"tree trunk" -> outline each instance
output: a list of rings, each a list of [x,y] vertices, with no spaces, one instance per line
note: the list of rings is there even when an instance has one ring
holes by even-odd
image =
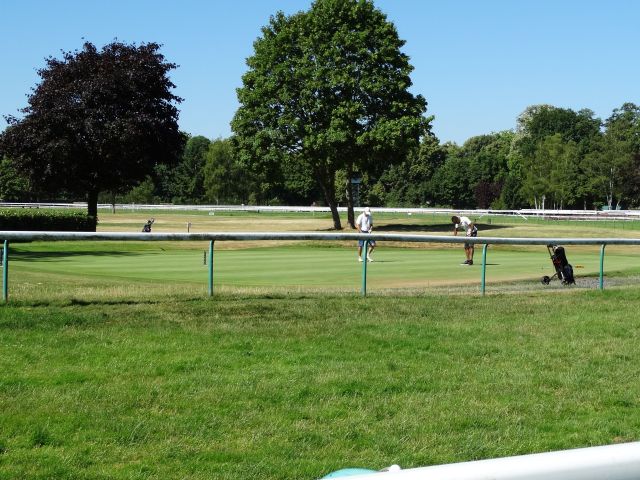
[[[352,179],[353,173],[350,167],[347,172],[346,188],[347,208],[347,218],[350,228],[355,229],[355,217],[354,213],[353,190]]]
[[[613,201],[613,168],[611,168],[611,175],[609,181],[609,193],[607,196],[608,210],[611,210]]]
[[[342,230],[341,221],[336,202],[335,203],[335,198],[330,201],[327,198],[326,200],[329,205],[331,212],[335,230]]]
[[[326,182],[322,180],[325,180],[318,174],[319,183],[324,195],[325,200],[326,204],[330,207],[331,212],[335,230],[342,230],[341,222],[335,197],[335,181],[330,178],[326,178]]]
[[[88,202],[88,217],[95,217],[97,224],[97,210],[98,196],[99,192],[96,190],[92,190],[88,192],[87,204]]]

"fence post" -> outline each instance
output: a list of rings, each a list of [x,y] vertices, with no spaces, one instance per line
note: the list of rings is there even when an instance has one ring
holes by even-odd
[[[484,297],[485,291],[486,268],[486,260],[487,244],[483,244],[482,257],[481,283],[481,293]]]
[[[4,303],[8,302],[8,271],[9,267],[8,256],[8,250],[9,244],[8,240],[4,240],[4,244],[2,254],[2,266],[3,264],[2,271],[3,282],[2,297]]]
[[[214,244],[214,240],[210,240],[209,249],[209,253],[208,276],[208,292],[210,297],[213,296],[213,262]]]
[[[599,285],[599,289],[602,290],[604,289],[604,268],[603,270],[604,262],[604,253],[606,244],[602,244],[600,254],[600,270]]]
[[[363,261],[362,280],[362,286],[361,293],[362,291],[362,296],[366,296],[367,271],[368,255],[368,240],[365,240],[364,243],[362,252],[361,257]]]

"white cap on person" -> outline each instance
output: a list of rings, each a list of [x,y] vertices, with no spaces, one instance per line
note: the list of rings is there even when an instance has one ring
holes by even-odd
[[[365,207],[364,212],[366,215],[370,215],[371,213],[371,211],[369,207]]]

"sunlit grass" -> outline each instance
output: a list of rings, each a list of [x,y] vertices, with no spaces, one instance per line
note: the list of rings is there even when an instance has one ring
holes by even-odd
[[[166,289],[170,292],[186,290],[203,295],[208,292],[209,262],[208,245],[191,242],[187,245],[167,242],[155,243],[65,242],[39,243],[18,244],[11,246],[10,265],[10,292],[12,299],[31,298],[41,289],[56,291],[63,297],[66,291],[60,285],[74,285],[87,289],[103,290],[108,293],[120,289],[129,290],[142,283],[144,289]],[[231,248],[221,248],[214,251],[213,279],[214,291],[227,292],[231,289],[255,289],[265,292],[304,292],[359,293],[363,287],[363,264],[358,262],[355,245],[329,245],[317,244]],[[375,261],[367,266],[366,287],[369,294],[395,292],[401,295],[407,290],[412,292],[444,287],[472,286],[480,291],[482,254],[479,247],[473,267],[460,266],[464,258],[462,248],[449,245],[439,249],[404,248],[387,246],[381,241],[373,256]],[[539,289],[540,277],[555,273],[546,248],[539,246],[535,248],[516,248],[492,247],[488,248],[485,281],[489,291],[510,291],[514,285],[520,290],[527,285],[532,289]],[[600,253],[597,247],[566,248],[568,257],[573,266],[577,281],[575,288],[595,289],[600,267]],[[606,280],[619,282],[630,275],[640,274],[640,259],[632,248],[612,248],[607,251],[605,263]]]
[[[1,431],[0,478],[179,478],[264,479],[315,478],[338,468],[357,465],[378,468],[394,463],[407,467],[633,440],[640,438],[640,417],[634,414],[640,401],[638,341],[640,326],[636,312],[640,293],[637,288],[601,292],[568,290],[563,295],[531,292],[524,295],[458,296],[427,294],[416,296],[371,296],[294,293],[219,293],[211,300],[185,290],[145,291],[142,285],[105,292],[97,288],[70,284],[65,299],[44,289],[35,300],[21,300],[2,307],[0,320],[2,371],[0,385]]]
[[[381,244],[369,266],[368,298],[360,296],[362,266],[356,260],[355,245],[321,243],[216,246],[214,296],[209,299],[202,243],[154,243],[65,242],[11,245],[9,303],[0,308],[0,478],[59,479],[316,479],[333,470],[350,466],[379,468],[395,463],[408,467],[640,440],[640,370],[639,269],[636,249],[607,247],[605,291],[597,291],[598,248],[568,247],[567,255],[576,268],[578,287],[542,286],[538,277],[554,271],[544,247],[488,249],[487,296],[479,295],[480,269],[460,266],[462,247],[399,248]],[[614,236],[599,226],[544,228],[514,222],[492,230],[490,235],[537,236]],[[443,219],[404,219],[381,217],[380,227],[398,231],[410,223],[421,233],[443,234],[449,227]],[[272,229],[322,229],[325,225],[271,215]],[[228,228],[254,230],[247,217],[237,216]]]

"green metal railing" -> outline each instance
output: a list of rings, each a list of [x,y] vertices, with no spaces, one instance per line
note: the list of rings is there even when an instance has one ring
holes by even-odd
[[[9,242],[8,240],[4,240],[3,248],[2,253],[2,277],[3,281],[2,294],[2,298],[4,302],[8,302],[8,272],[9,268],[8,261],[8,254]]]
[[[210,240],[209,245],[209,253],[208,276],[208,288],[209,296],[213,296],[213,262],[214,244],[214,240]]]
[[[365,257],[362,267],[362,282],[361,295],[367,296],[367,266],[366,255],[369,241],[433,243],[469,243],[483,245],[482,256],[480,292],[485,295],[486,286],[487,246],[492,245],[600,245],[600,266],[599,289],[604,290],[604,254],[606,245],[640,245],[640,239],[602,238],[518,238],[472,237],[384,234],[280,232],[221,232],[199,233],[162,233],[74,232],[17,232],[5,231],[0,233],[0,239],[4,239],[4,246],[2,254],[2,299],[6,304],[8,297],[9,247],[11,241],[209,241],[208,286],[208,295],[213,297],[214,289],[213,277],[214,273],[214,241],[276,240],[349,241],[364,240]]]

